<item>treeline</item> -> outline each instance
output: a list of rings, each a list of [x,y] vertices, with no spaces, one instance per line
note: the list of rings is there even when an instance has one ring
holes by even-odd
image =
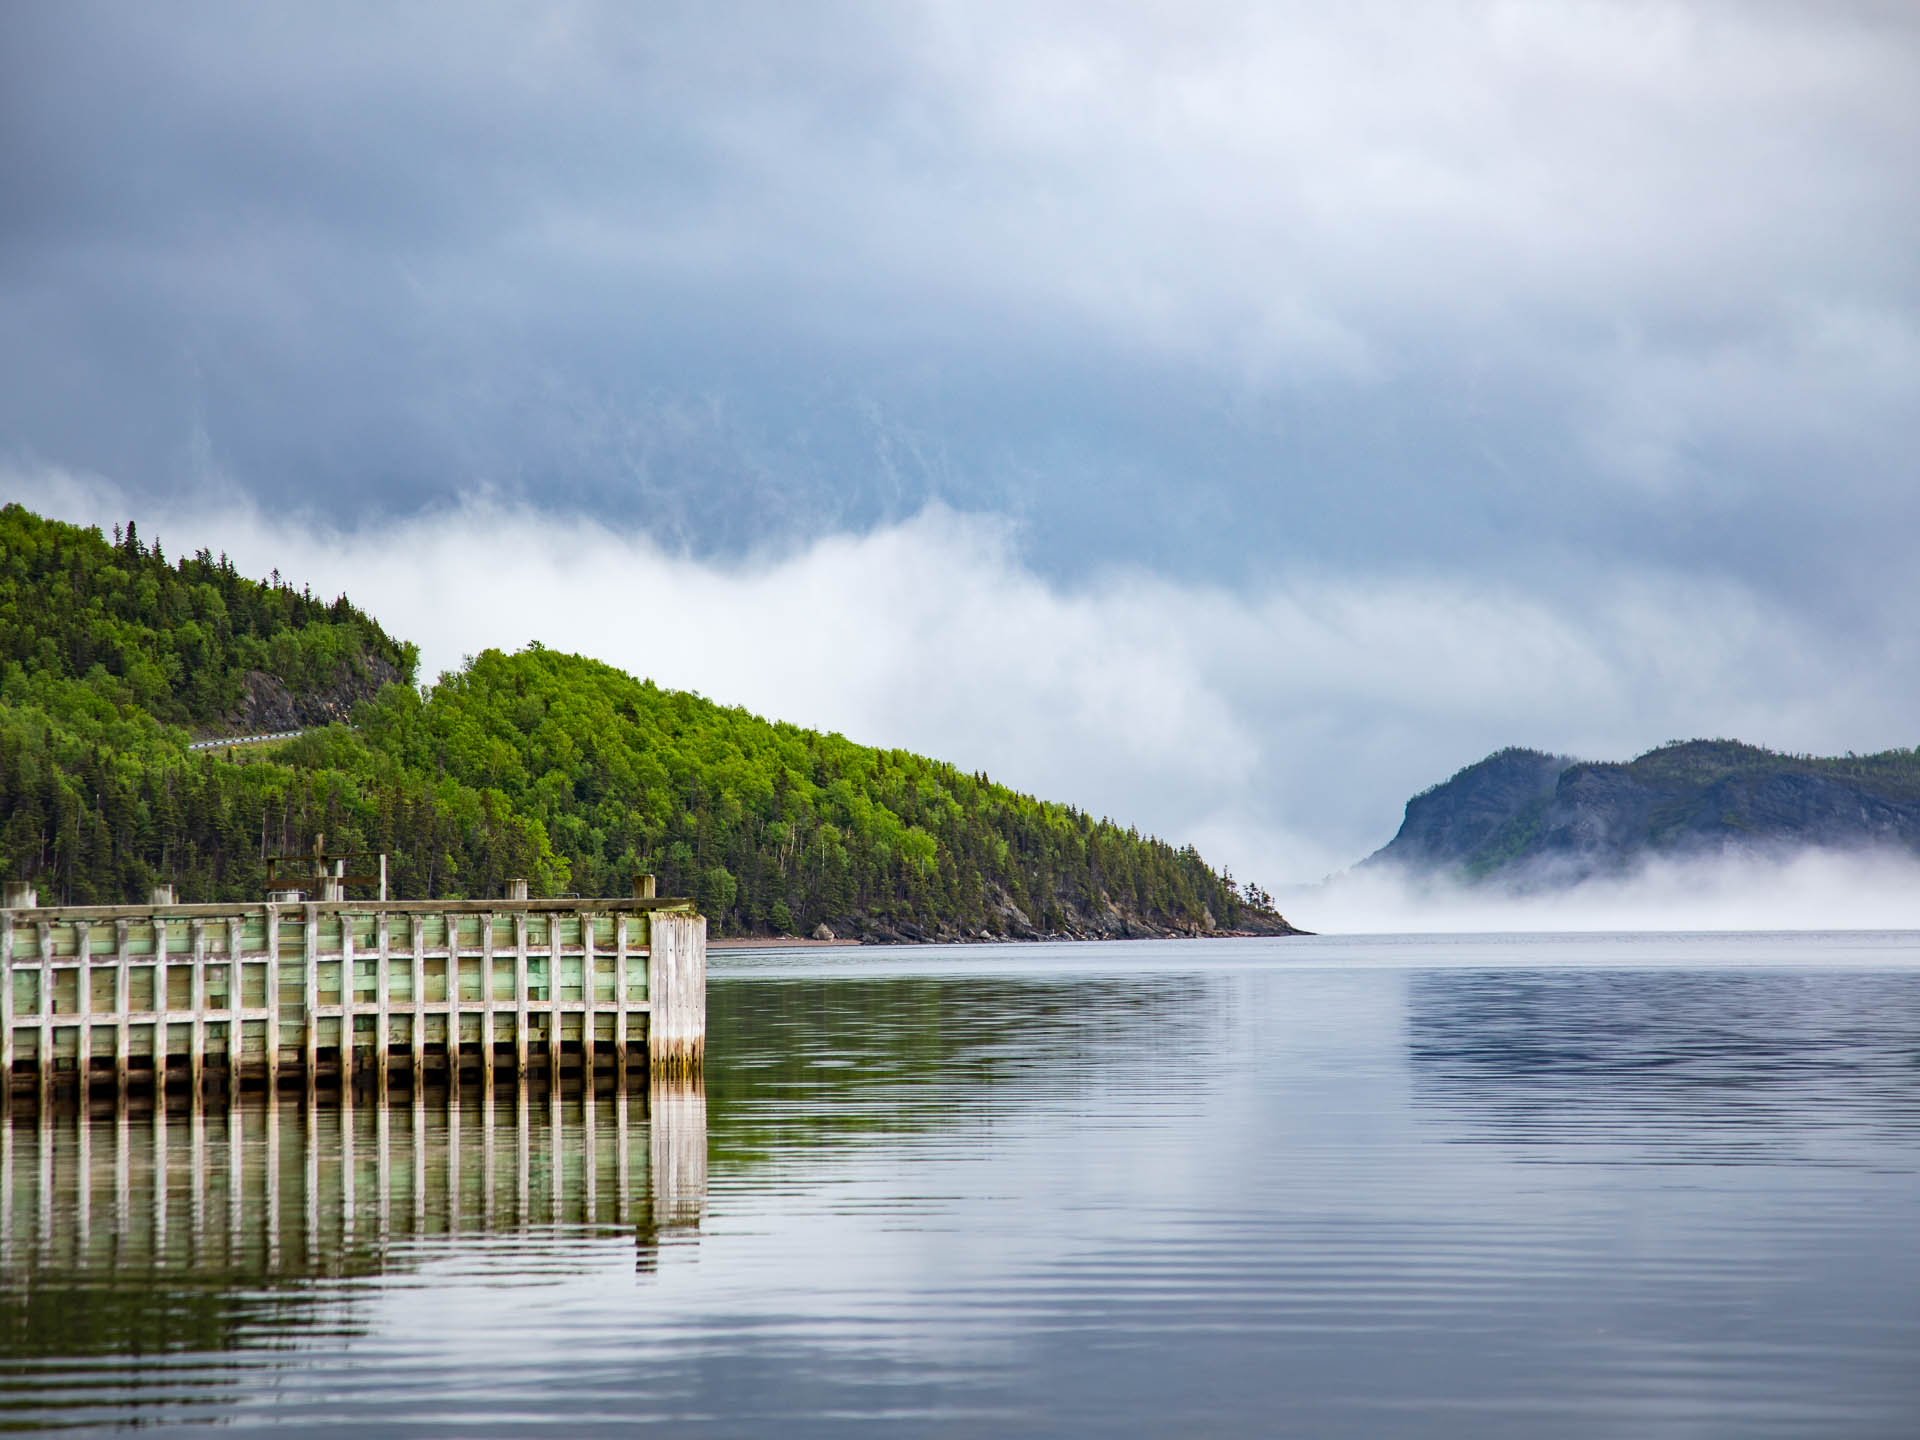
[[[514,655],[489,650],[424,691],[392,684],[356,711],[357,725],[321,728],[252,760],[186,751],[187,732],[165,722],[219,713],[222,681],[204,682],[188,657],[215,654],[234,678],[287,635],[303,661],[274,671],[292,688],[325,684],[341,661],[376,654],[412,673],[415,656],[342,598],[324,606],[279,583],[248,581],[203,556],[173,567],[127,532],[116,542],[6,510],[8,596],[58,588],[64,575],[87,575],[89,602],[0,636],[0,868],[38,882],[44,903],[116,903],[170,881],[184,899],[253,899],[265,888],[265,856],[304,850],[322,833],[329,851],[387,852],[395,895],[420,898],[498,895],[508,877],[527,876],[536,894],[621,894],[637,871],[655,872],[665,893],[691,894],[724,932],[805,933],[823,922],[842,934],[1106,933],[1279,924],[1261,893],[1215,873],[1198,854],[904,751],[873,749],[652,685],[594,661],[533,647]],[[127,681],[140,665],[152,665],[161,680]],[[149,682],[167,687],[154,706],[140,698]]]
[[[12,503],[0,509],[0,662],[9,677],[80,681],[101,698],[119,707],[134,706],[166,724],[214,724],[239,704],[247,671],[273,675],[297,693],[337,684],[344,672],[413,678],[418,652],[394,640],[343,595],[326,603],[273,577],[259,582],[240,575],[227,557],[202,550],[169,565],[157,540],[147,546],[131,521],[109,542],[99,530],[51,521]]]

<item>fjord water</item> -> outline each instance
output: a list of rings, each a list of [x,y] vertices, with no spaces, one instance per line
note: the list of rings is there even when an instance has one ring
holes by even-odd
[[[280,1424],[297,1430],[475,1434],[671,1428],[706,1434],[1295,1434],[1319,1436],[1913,1435],[1920,1414],[1920,937],[1909,935],[1321,938],[715,954],[705,1091],[612,1098],[504,1089],[493,1097],[148,1114],[14,1115],[0,1162],[0,1423],[27,1426]]]

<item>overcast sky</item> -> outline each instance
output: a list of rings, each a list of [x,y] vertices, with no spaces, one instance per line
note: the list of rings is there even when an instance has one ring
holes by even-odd
[[[1270,886],[1314,877],[1386,842],[1407,794],[1508,742],[1616,759],[1673,737],[1725,733],[1793,749],[1866,750],[1920,742],[1915,547],[1920,515],[1920,7],[1902,3],[993,4],[93,5],[66,1],[0,7],[0,481],[7,496],[105,525],[120,517],[359,598],[443,667],[479,646],[542,639],[775,715],[925,751],[1184,840]]]

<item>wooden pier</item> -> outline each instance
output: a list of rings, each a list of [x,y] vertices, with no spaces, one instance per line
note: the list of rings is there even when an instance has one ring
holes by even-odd
[[[111,1087],[118,1092],[184,1087],[197,1095],[264,1088],[406,1084],[413,1089],[474,1079],[490,1089],[500,1073],[610,1072],[622,1089],[640,1059],[652,1074],[697,1074],[704,1059],[706,921],[687,900],[654,897],[648,875],[629,898],[529,899],[518,881],[507,899],[468,901],[273,900],[263,903],[173,904],[164,892],[148,905],[39,908],[27,887],[11,883],[0,916],[0,1075],[0,1104],[16,1094]]]

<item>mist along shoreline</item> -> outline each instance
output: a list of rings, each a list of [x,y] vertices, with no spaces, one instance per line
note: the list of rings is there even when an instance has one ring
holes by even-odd
[[[1284,930],[1221,929],[1192,932],[1109,934],[1041,933],[1034,932],[1023,935],[978,933],[973,935],[957,934],[916,938],[889,936],[866,938],[851,936],[830,938],[749,936],[709,937],[707,950],[736,950],[810,948],[843,948],[853,946],[919,946],[1008,944],[1053,942],[1090,943],[1106,941],[1141,941],[1175,939],[1215,940],[1219,939],[1312,937],[1317,933],[1288,925]]]

